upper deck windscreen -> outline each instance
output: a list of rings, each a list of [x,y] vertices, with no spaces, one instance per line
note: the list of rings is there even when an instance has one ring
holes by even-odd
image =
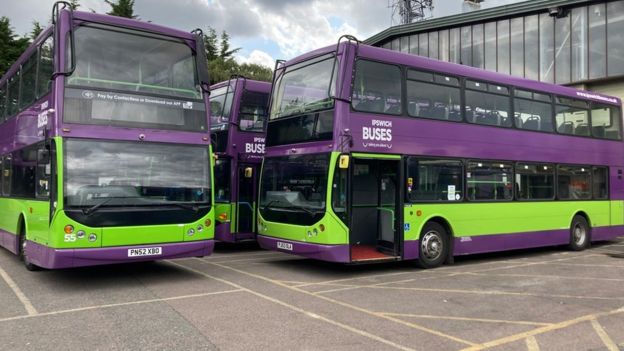
[[[192,48],[184,41],[180,39],[120,28],[88,24],[75,29],[75,70],[72,75],[66,78],[65,108],[64,121],[70,123],[118,125],[123,126],[196,131],[207,131],[205,108],[199,83],[195,56]]]
[[[274,93],[272,99],[272,105],[270,119],[275,119],[283,117],[302,114],[333,107],[333,101],[332,96],[334,91],[337,61],[332,53],[318,58],[295,65],[286,68],[284,72],[276,79]]]

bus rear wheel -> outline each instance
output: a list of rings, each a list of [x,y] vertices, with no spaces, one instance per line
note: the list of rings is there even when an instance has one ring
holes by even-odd
[[[590,238],[591,230],[587,221],[584,217],[580,215],[576,215],[573,219],[571,224],[570,233],[570,241],[568,247],[570,250],[577,251],[581,251],[587,248],[590,242]]]
[[[26,238],[26,234],[23,224],[19,234],[19,256],[23,263],[25,267],[28,271],[36,271],[41,269],[37,266],[31,262],[30,261],[27,254],[26,249],[27,242]]]
[[[429,222],[424,227],[421,232],[419,244],[419,265],[423,268],[434,268],[442,265],[447,257],[449,248],[449,240],[447,231],[443,226],[435,222]]]

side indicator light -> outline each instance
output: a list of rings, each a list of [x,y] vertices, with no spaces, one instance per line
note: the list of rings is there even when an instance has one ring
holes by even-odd
[[[71,225],[67,225],[64,227],[64,231],[66,234],[70,234],[73,233],[74,229],[75,228]]]

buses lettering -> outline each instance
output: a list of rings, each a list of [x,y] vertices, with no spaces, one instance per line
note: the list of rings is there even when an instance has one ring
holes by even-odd
[[[264,154],[265,146],[264,144],[254,143],[246,143],[245,146],[245,152],[248,153],[253,153]]]

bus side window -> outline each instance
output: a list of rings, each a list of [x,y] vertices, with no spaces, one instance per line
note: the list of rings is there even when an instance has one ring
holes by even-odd
[[[592,135],[597,138],[617,140],[621,139],[620,112],[618,108],[612,106],[600,105],[594,105],[591,110],[591,117]]]
[[[398,115],[402,113],[401,89],[402,75],[400,68],[394,65],[386,64],[363,60],[356,61],[356,71],[352,99],[352,108],[357,111],[379,113],[393,114]]]

